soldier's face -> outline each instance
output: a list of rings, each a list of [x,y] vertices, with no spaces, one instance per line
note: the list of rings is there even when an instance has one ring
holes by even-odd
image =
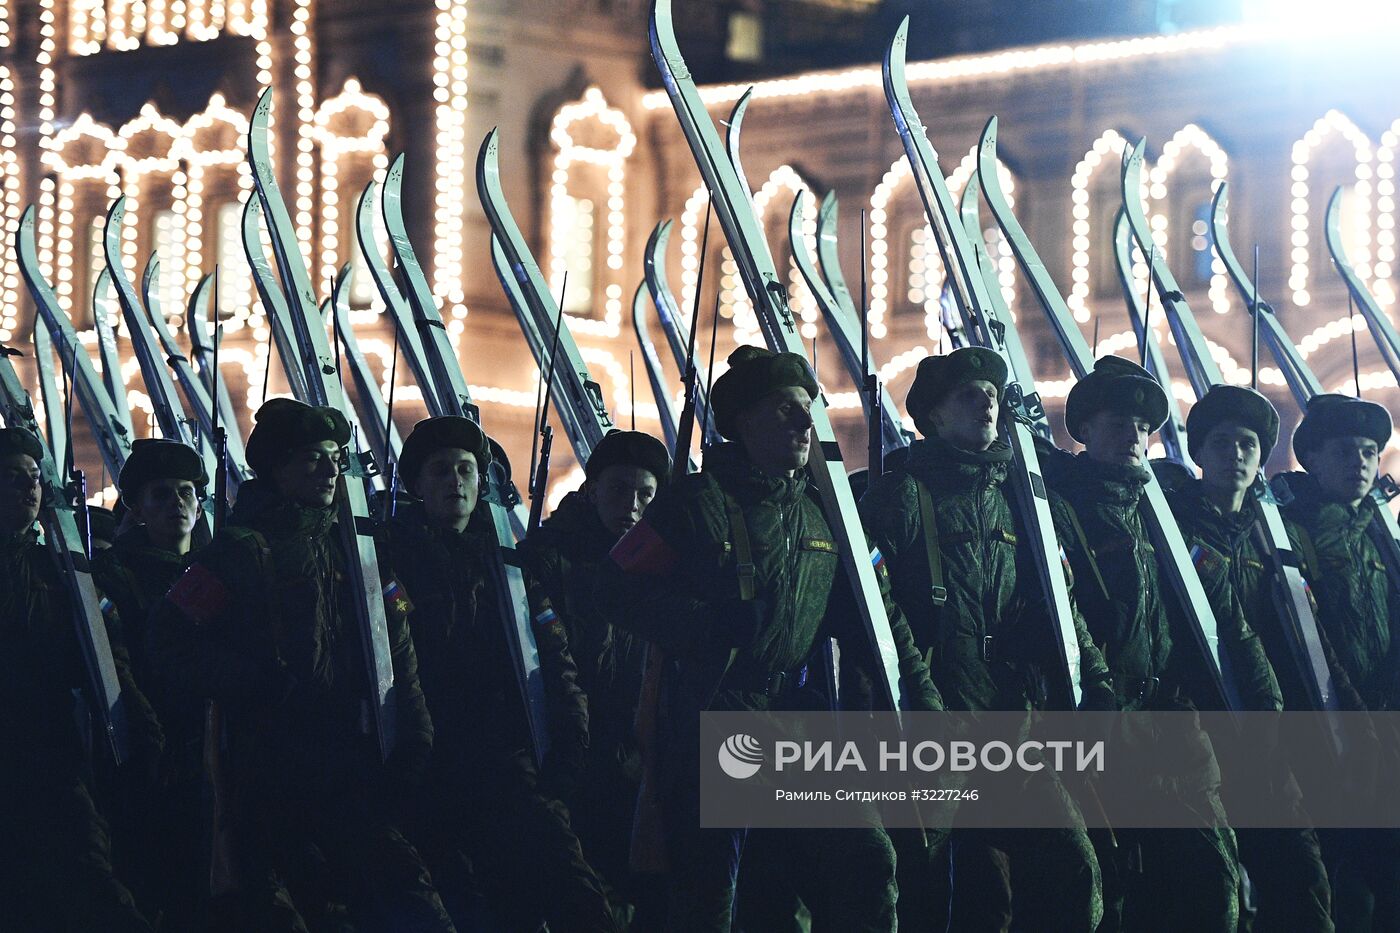
[[[1324,496],[1330,500],[1354,504],[1359,503],[1371,490],[1379,470],[1379,447],[1373,439],[1357,436],[1339,436],[1328,439],[1315,449],[1308,452],[1303,463],[1305,469],[1317,482]]]
[[[1247,489],[1254,483],[1261,465],[1261,448],[1258,434],[1253,430],[1238,424],[1222,423],[1212,428],[1201,444],[1199,451],[1199,465],[1202,471],[1202,479],[1208,486],[1232,493]]]
[[[739,440],[751,460],[763,471],[777,475],[790,474],[806,466],[810,451],[812,420],[810,413],[812,398],[804,387],[784,387],[770,392],[755,402],[738,416]]]
[[[40,472],[38,464],[27,454],[11,454],[0,457],[0,530],[10,533],[22,531],[30,527],[37,518],[41,501]]]
[[[135,519],[144,525],[151,540],[159,546],[176,547],[191,534],[198,514],[199,502],[195,485],[187,480],[164,478],[149,481],[141,487],[134,502],[127,502]]]
[[[431,526],[443,528],[452,528],[459,531],[465,528],[478,500],[480,485],[479,468],[474,455],[462,449],[444,448],[434,452],[426,458],[415,483],[415,490],[422,499],[426,516]]]
[[[341,450],[333,440],[298,446],[291,451],[288,459],[274,472],[274,484],[284,498],[310,508],[325,508],[334,503],[340,471]]]
[[[933,408],[930,419],[940,437],[955,447],[965,450],[979,452],[987,450],[996,439],[999,412],[997,404],[998,388],[987,380],[974,380],[957,387],[950,392]]]
[[[625,533],[639,521],[645,509],[657,492],[657,478],[648,470],[625,464],[615,464],[604,469],[596,479],[588,481],[585,488],[588,499],[593,505],[600,521],[607,530],[619,536]]]
[[[1107,410],[1099,410],[1083,424],[1086,452],[1092,460],[1105,464],[1129,466],[1143,466],[1146,462],[1146,450],[1151,427],[1145,419],[1136,415],[1118,413]]]

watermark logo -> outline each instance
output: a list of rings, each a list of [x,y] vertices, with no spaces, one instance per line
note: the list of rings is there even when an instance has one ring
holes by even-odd
[[[721,744],[718,754],[719,765],[727,776],[736,780],[743,780],[753,777],[760,769],[764,758],[761,743],[749,734],[739,733],[732,735]]]

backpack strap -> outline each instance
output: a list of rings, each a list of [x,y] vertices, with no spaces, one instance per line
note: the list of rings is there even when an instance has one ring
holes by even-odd
[[[1090,545],[1074,507],[1066,500],[1062,500],[1067,515],[1079,545],[1087,559],[1091,570],[1100,592],[1106,601],[1111,601],[1110,594],[1097,562],[1094,550]]]
[[[740,599],[745,602],[754,600],[756,594],[756,574],[752,556],[752,550],[746,522],[738,502],[726,492],[724,497],[737,564]]]
[[[943,606],[947,601],[947,593],[942,568],[939,533],[934,505],[928,488],[922,481],[911,475],[918,493],[920,517],[923,529],[926,556],[930,577],[931,589],[930,594],[934,607]]]

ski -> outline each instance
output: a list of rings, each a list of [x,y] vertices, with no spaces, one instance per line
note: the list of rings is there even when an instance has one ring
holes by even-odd
[[[266,217],[273,248],[289,303],[295,302],[295,313],[288,314],[295,335],[281,334],[278,345],[300,347],[303,353],[284,357],[288,370],[302,370],[306,403],[348,410],[348,403],[335,376],[334,359],[300,250],[300,243],[278,186],[269,151],[269,124],[272,89],[263,90],[249,122],[247,154],[259,199]],[[358,482],[345,482],[339,501],[339,527],[346,558],[345,565],[356,599],[352,602],[361,634],[372,692],[373,722],[382,756],[387,759],[395,745],[396,697],[381,583],[365,488]],[[267,262],[256,236],[256,214],[245,210],[245,249],[249,248],[246,235],[247,217],[253,217],[253,255]],[[269,311],[268,320],[275,335],[285,322]]]
[[[727,155],[713,121],[703,103],[675,38],[671,0],[653,0],[649,31],[653,57],[701,175],[714,200],[714,208],[770,349],[806,355],[788,304],[786,289],[779,277],[743,183]],[[826,405],[820,395],[811,406],[814,441],[808,469],[819,494],[845,570],[854,590],[865,634],[880,664],[883,677],[877,678],[880,695],[892,710],[899,711],[900,690],[898,661],[870,553]]]
[[[241,239],[244,253],[250,267],[254,284],[265,313],[271,336],[271,344],[268,348],[267,366],[271,368],[273,345],[293,397],[302,401],[311,397],[306,374],[302,367],[301,356],[296,344],[291,310],[267,258],[260,235],[260,217],[262,212],[257,195],[250,195],[245,203],[241,218]]]
[[[190,361],[181,351],[167,322],[159,298],[160,261],[152,254],[142,275],[142,296],[149,315],[150,324],[166,355],[166,360],[186,398],[194,410],[200,426],[202,436],[208,443],[200,445],[202,453],[209,453],[206,458],[218,462],[215,448],[213,403],[203,379],[196,374]],[[232,480],[235,493],[239,485],[253,474],[248,466],[242,440],[237,430],[237,422],[228,420],[229,412],[220,409],[219,421],[226,431],[225,445],[228,474]]]
[[[1198,644],[1209,664],[1216,687],[1230,709],[1239,709],[1238,693],[1221,665],[1217,622],[1182,535],[1155,474],[1149,469],[1140,508],[1159,560],[1159,566],[1178,597]],[[1064,353],[1076,378],[1081,379],[1094,369],[1093,355],[1064,299],[1010,207],[997,174],[997,125],[994,117],[988,121],[978,148],[978,171],[986,200],[1060,341]]]
[[[1033,542],[1037,573],[1051,618],[1074,707],[1082,701],[1079,647],[1063,564],[1033,437],[1033,426],[1047,421],[1017,331],[1008,314],[1004,321],[989,295],[981,270],[979,251],[969,242],[961,211],[955,205],[908,90],[905,69],[909,20],[905,17],[888,48],[882,65],[885,93],[928,219],[935,232],[949,282],[961,282],[967,293],[961,297],[963,317],[978,324],[970,331],[981,336],[982,344],[1002,355],[1015,379],[1004,390],[1002,427],[1014,453],[1009,476],[1021,523]]]
[[[100,382],[89,358],[82,348],[70,320],[60,307],[58,300],[40,267],[35,240],[35,208],[30,204],[23,213],[16,234],[16,256],[22,276],[47,327],[64,370],[83,409],[107,471],[113,477],[118,476],[131,448],[132,435],[121,420],[104,384]],[[65,443],[72,445],[73,439],[69,436]],[[46,397],[46,410],[51,407]],[[53,414],[46,416],[52,422]]]
[[[1387,366],[1396,378],[1400,382],[1400,336],[1352,265],[1346,253],[1340,226],[1341,202],[1343,189],[1339,186],[1330,198],[1326,212],[1325,241],[1336,268],[1363,318]]]
[[[679,371],[684,375],[688,365],[687,352],[689,329],[669,284],[666,262],[667,250],[672,229],[672,221],[667,220],[658,224],[650,235],[644,251],[644,277],[674,361]],[[707,370],[696,361],[695,407],[697,420],[703,425],[702,447],[712,446],[723,441],[709,414]]]
[[[479,504],[486,506],[496,545],[491,560],[501,618],[512,654],[522,699],[527,711],[537,763],[542,763],[549,747],[546,693],[519,554],[516,549],[515,512],[522,501],[507,472],[506,464],[497,458],[487,471],[488,487]],[[402,210],[401,192],[404,160],[401,154],[391,165],[385,179],[382,200],[383,218],[393,252],[403,273],[407,299],[422,337],[425,361],[437,387],[435,416],[454,415],[481,423],[479,410],[473,401],[461,366],[407,232]]]
[[[116,342],[116,336],[109,311],[111,281],[109,273],[104,267],[99,273],[93,289],[91,309],[94,327],[98,340],[98,354],[102,364],[102,378],[117,414],[127,429],[129,437],[134,433],[126,389],[121,372],[121,363]]]
[[[348,295],[352,277],[352,266],[348,262],[341,267],[335,280],[330,301],[334,324],[333,331],[344,351],[344,365],[348,369],[366,418],[358,421],[378,463],[385,464],[396,462],[403,443],[396,427],[390,423],[387,408],[379,386],[371,375],[368,363],[358,342],[351,323]]]
[[[666,392],[664,373],[645,318],[648,296],[644,282],[637,285],[632,302],[631,315],[633,328],[641,353],[648,380],[657,408],[663,435],[668,449],[674,449],[676,441],[676,414],[672,401]]]
[[[802,234],[804,219],[803,194],[796,196],[789,216],[789,233],[793,260],[818,305],[849,376],[856,386],[868,421],[870,417],[872,400],[863,389],[869,377],[878,374],[872,354],[864,367],[861,361],[861,341],[859,317],[846,292],[846,304],[832,291],[823,275],[828,262],[835,263],[835,249],[823,256],[822,274],[818,271]],[[880,430],[884,453],[888,454],[909,445],[912,437],[900,421],[899,412],[885,385],[880,383]],[[834,226],[836,200],[830,193],[822,203],[822,210],[830,218],[831,230]],[[819,225],[819,242],[822,235]],[[837,265],[836,275],[841,276]]]
[[[1228,187],[1223,181],[1219,186],[1212,205],[1211,228],[1216,251],[1237,290],[1244,296],[1247,305],[1259,319],[1260,335],[1281,368],[1300,411],[1305,411],[1309,400],[1323,391],[1320,382],[1280,324],[1273,309],[1263,300],[1256,301],[1257,290],[1246,274],[1231,245],[1226,220],[1228,201]],[[1395,489],[1395,481],[1387,475],[1378,477],[1367,500],[1374,513],[1368,530],[1387,567],[1391,580],[1400,580],[1400,526],[1390,508],[1386,490]],[[1286,489],[1280,488],[1276,477],[1275,492],[1285,499]]]
[[[64,415],[63,398],[58,391],[54,368],[52,341],[40,315],[35,314],[33,325],[33,342],[35,353],[36,374],[38,385],[42,395],[48,446],[56,464],[66,463],[65,454],[69,440]]]
[[[224,429],[227,452],[226,460],[238,484],[252,476],[252,470],[246,466],[246,453],[237,418],[226,384],[216,370],[217,352],[205,329],[203,314],[213,276],[207,273],[198,283],[187,304],[186,321],[193,355],[206,393],[212,393],[217,409],[219,426]]]
[[[1166,390],[1169,417],[1159,432],[1168,458],[1195,470],[1188,451],[1185,421],[1178,401],[1171,388],[1170,377],[1156,332],[1148,329],[1147,310],[1134,280],[1132,259],[1133,241],[1126,211],[1120,206],[1114,222],[1112,247],[1115,260],[1115,267],[1138,347],[1143,349],[1144,366]]]
[[[99,597],[92,578],[84,542],[58,466],[50,450],[46,446],[39,464],[41,489],[40,519],[46,547],[64,573],[73,610],[73,620],[83,655],[98,719],[115,763],[120,766],[129,756],[126,701],[118,678]],[[0,345],[0,411],[7,426],[25,429],[40,437],[29,394],[24,389],[10,360],[18,351]]]
[[[380,251],[374,235],[373,208],[377,183],[371,179],[364,189],[357,204],[355,219],[357,237],[362,255],[396,329],[399,352],[405,359],[423,396],[426,408],[430,411],[440,410],[439,392],[434,382],[434,376],[425,359],[422,340],[407,301]]]

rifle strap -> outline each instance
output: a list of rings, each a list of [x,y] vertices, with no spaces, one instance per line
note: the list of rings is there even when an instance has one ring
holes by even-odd
[[[1098,565],[1094,551],[1089,544],[1081,523],[1074,508],[1069,502],[1065,500],[1064,507],[1079,545],[1085,555],[1101,594],[1106,602],[1110,602],[1111,598],[1108,588]]]
[[[728,515],[733,545],[736,557],[740,597],[743,602],[752,601],[756,595],[756,578],[748,529],[741,509],[737,501],[728,493],[724,494],[726,510]]]
[[[939,534],[935,510],[931,495],[926,485],[918,479],[911,476],[918,492],[920,517],[923,528],[926,557],[930,576],[930,594],[934,607],[944,606],[948,598],[942,568]]]

